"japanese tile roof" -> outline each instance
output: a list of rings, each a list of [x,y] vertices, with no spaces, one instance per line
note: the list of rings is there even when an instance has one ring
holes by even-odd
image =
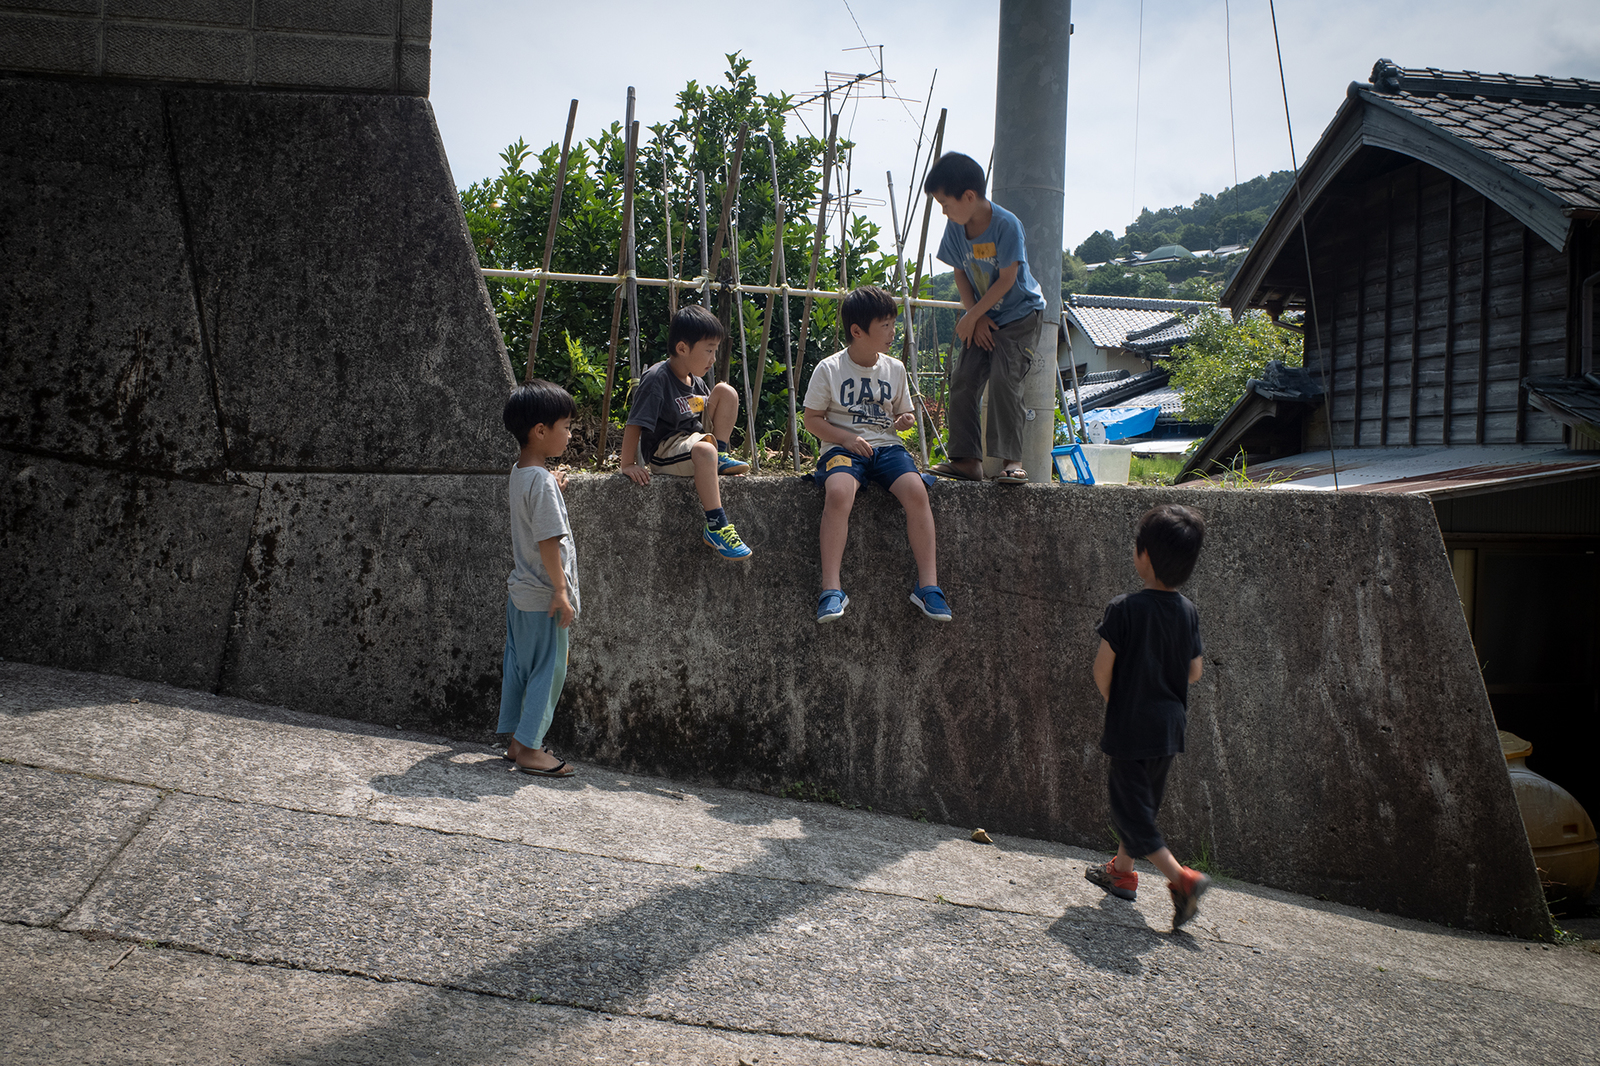
[[[1074,294],[1068,297],[1063,313],[1076,327],[1084,332],[1098,348],[1124,348],[1130,335],[1168,324],[1178,312],[1191,314],[1215,305],[1202,301],[1168,300]]]
[[[1368,85],[1351,86],[1365,97],[1399,108],[1479,150],[1541,186],[1566,204],[1579,209],[1600,209],[1600,83],[1584,79],[1403,68],[1383,59],[1374,68]]]
[[[1130,333],[1126,337],[1124,345],[1129,351],[1145,355],[1167,354],[1175,346],[1185,342],[1190,338],[1193,315],[1178,315],[1145,329]]]
[[[1154,406],[1155,402],[1147,400],[1148,396],[1166,388],[1170,379],[1170,373],[1166,369],[1159,368],[1139,374],[1123,377],[1090,385],[1080,383],[1077,394],[1082,398],[1083,410],[1091,411],[1101,407],[1122,406]],[[1065,383],[1071,412],[1077,413],[1077,402],[1072,395],[1070,379]]]

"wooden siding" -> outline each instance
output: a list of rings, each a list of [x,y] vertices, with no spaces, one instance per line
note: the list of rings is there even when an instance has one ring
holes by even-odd
[[[1335,444],[1342,447],[1496,443],[1563,443],[1562,425],[1528,405],[1519,384],[1523,377],[1566,374],[1568,361],[1568,258],[1492,202],[1431,166],[1415,162],[1343,190],[1311,228],[1318,330],[1307,338],[1306,364],[1329,383]]]

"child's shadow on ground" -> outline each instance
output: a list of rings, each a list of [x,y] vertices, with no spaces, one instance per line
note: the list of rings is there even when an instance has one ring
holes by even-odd
[[[1143,956],[1163,947],[1175,947],[1192,952],[1200,950],[1193,937],[1185,931],[1168,932],[1151,929],[1140,911],[1108,896],[1094,906],[1069,907],[1047,932],[1061,942],[1085,965],[1105,971],[1133,975],[1141,975],[1145,968]]]
[[[466,802],[476,802],[487,797],[501,798],[512,796],[530,786],[563,786],[583,783],[582,773],[566,778],[550,778],[516,772],[511,763],[501,758],[499,751],[478,744],[458,743],[432,753],[414,763],[402,773],[377,774],[368,782],[375,791],[388,795],[407,798],[450,799]]]

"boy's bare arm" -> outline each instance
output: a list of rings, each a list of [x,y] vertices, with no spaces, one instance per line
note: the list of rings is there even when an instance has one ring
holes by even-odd
[[[1191,684],[1201,679],[1203,668],[1202,656],[1196,656],[1191,661],[1189,668],[1188,680]]]
[[[640,462],[639,448],[642,431],[639,425],[629,425],[625,428],[619,456],[620,471],[638,484],[643,485],[648,484],[650,477],[648,470]]]
[[[839,446],[856,454],[869,458],[873,453],[872,446],[861,436],[829,422],[824,411],[806,408],[803,412],[803,423],[806,430],[823,442]]]
[[[1109,701],[1114,663],[1116,654],[1108,642],[1102,639],[1093,665],[1093,674],[1096,685],[1104,700]]]
[[[574,613],[569,597],[564,571],[561,565],[559,548],[562,537],[558,536],[541,540],[538,545],[541,562],[552,583],[553,588],[548,616],[556,618],[561,628],[568,628],[572,624]]]

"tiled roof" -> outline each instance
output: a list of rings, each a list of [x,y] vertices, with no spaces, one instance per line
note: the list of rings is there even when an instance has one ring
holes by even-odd
[[[1160,419],[1180,419],[1182,415],[1182,405],[1183,395],[1182,390],[1169,385],[1138,396],[1136,406],[1160,406]]]
[[[1180,315],[1171,317],[1156,325],[1127,335],[1124,345],[1128,350],[1141,354],[1151,355],[1168,353],[1175,346],[1186,342],[1190,337],[1193,315]]]
[[[1373,69],[1370,86],[1353,86],[1369,98],[1399,108],[1478,149],[1535,182],[1575,209],[1600,209],[1600,83],[1584,79],[1401,68],[1383,59]]]
[[[1067,318],[1088,336],[1098,348],[1124,348],[1130,335],[1168,324],[1174,317],[1174,312],[1193,313],[1215,305],[1201,301],[1163,300],[1074,294],[1069,296],[1064,312]]]

